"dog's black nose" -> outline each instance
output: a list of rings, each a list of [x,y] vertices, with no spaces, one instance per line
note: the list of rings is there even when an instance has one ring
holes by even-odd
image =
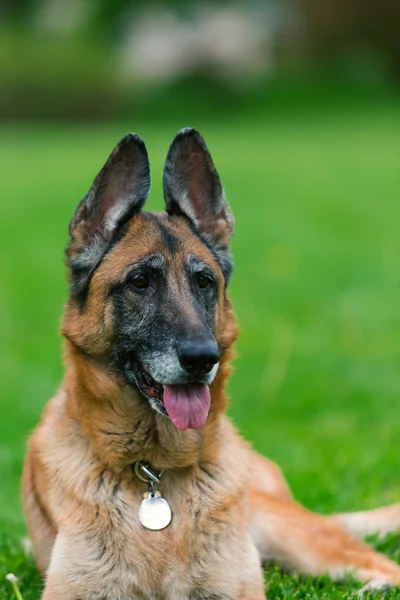
[[[181,366],[191,375],[203,375],[210,372],[214,365],[219,361],[220,357],[217,345],[215,340],[185,340],[178,343],[178,355]]]

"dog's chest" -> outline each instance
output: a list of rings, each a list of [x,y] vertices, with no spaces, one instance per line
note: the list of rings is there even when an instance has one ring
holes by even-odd
[[[110,513],[111,519],[102,526],[98,523],[100,534],[109,546],[104,555],[104,561],[109,556],[113,557],[115,568],[120,574],[118,578],[126,595],[132,589],[133,598],[139,597],[148,600],[155,598],[188,599],[207,598],[206,589],[209,581],[220,576],[235,553],[240,554],[240,545],[244,542],[237,521],[239,514],[244,512],[244,507],[240,507],[240,502],[232,497],[228,500],[226,492],[224,498],[216,491],[217,487],[204,476],[190,485],[177,490],[167,489],[162,493],[170,505],[173,514],[171,523],[163,530],[157,531],[147,530],[139,520],[139,511],[142,500],[141,495],[122,488],[115,493]],[[104,528],[109,530],[105,539]]]

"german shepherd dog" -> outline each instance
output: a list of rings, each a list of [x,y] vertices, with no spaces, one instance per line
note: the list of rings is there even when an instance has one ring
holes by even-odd
[[[167,155],[163,179],[166,213],[142,212],[150,187],[149,163],[145,145],[138,135],[128,134],[114,150],[71,220],[67,261],[70,290],[62,326],[65,343],[66,374],[60,390],[45,409],[42,421],[31,437],[23,475],[24,508],[37,565],[45,577],[44,600],[262,600],[264,596],[262,564],[271,559],[307,575],[326,574],[338,580],[351,572],[370,589],[400,584],[400,567],[358,539],[373,531],[382,535],[400,526],[400,504],[367,512],[328,516],[315,515],[295,502],[277,466],[254,452],[242,439],[224,412],[228,401],[225,392],[238,327],[226,291],[232,267],[228,244],[235,225],[222,185],[205,143],[197,131],[185,128],[175,137]]]

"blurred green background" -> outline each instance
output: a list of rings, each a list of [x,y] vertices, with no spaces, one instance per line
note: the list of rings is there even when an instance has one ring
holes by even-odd
[[[38,583],[18,546],[25,529],[19,498],[19,484],[26,439],[62,378],[62,342],[57,332],[67,291],[63,258],[69,218],[117,141],[128,131],[138,131],[147,142],[153,174],[150,208],[162,209],[161,176],[167,147],[178,129],[190,125],[199,129],[208,143],[237,220],[233,248],[236,267],[230,290],[239,318],[241,332],[230,390],[230,415],[256,448],[281,464],[298,499],[319,512],[365,508],[400,500],[398,461],[400,374],[400,102],[400,4],[387,0],[218,3],[49,0],[20,0],[0,4],[0,149],[1,179],[0,262],[2,281],[0,292],[0,473],[0,598],[11,598],[11,590],[1,579],[13,567],[24,582],[25,599],[38,598]],[[297,597],[346,597],[347,591],[324,582],[298,593]],[[292,597],[287,589],[298,589],[298,582],[275,574],[274,597]],[[398,556],[397,542],[387,548],[393,557]]]

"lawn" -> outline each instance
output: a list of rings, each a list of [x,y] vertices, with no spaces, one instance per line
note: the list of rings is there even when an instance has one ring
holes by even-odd
[[[237,221],[234,241],[235,271],[230,290],[239,317],[241,333],[230,391],[230,415],[256,448],[280,463],[297,498],[313,510],[323,512],[367,508],[400,500],[398,444],[400,427],[398,404],[400,392],[400,107],[389,102],[354,108],[344,107],[324,112],[285,112],[221,123],[209,121],[193,123],[203,132],[224,182]],[[0,261],[3,282],[0,293],[1,396],[0,443],[0,600],[15,597],[4,575],[11,570],[20,578],[24,600],[38,600],[42,583],[20,547],[25,528],[19,497],[19,484],[26,439],[62,378],[61,339],[57,332],[66,291],[63,252],[67,242],[67,223],[74,209],[117,140],[129,129],[138,130],[148,143],[154,181],[149,205],[161,209],[161,171],[167,147],[177,129],[186,124],[173,122],[159,126],[134,121],[109,125],[2,125],[0,139],[1,186]],[[351,598],[357,586],[351,581],[335,586],[326,578],[315,580],[284,575],[275,567],[265,574],[269,598]],[[400,538],[393,536],[378,546],[400,561]],[[395,590],[387,597],[400,598]]]

